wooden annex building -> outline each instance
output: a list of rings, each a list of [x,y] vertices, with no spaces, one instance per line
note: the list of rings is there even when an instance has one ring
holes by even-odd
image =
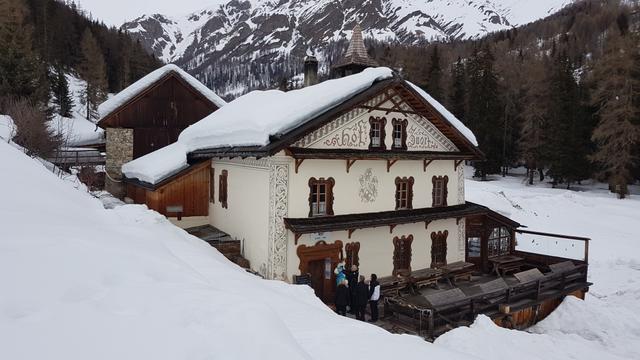
[[[174,65],[167,65],[154,71],[136,82],[100,105],[98,110],[100,115],[98,126],[106,130],[106,189],[116,196],[123,198],[125,189],[122,183],[121,166],[127,162],[145,155],[175,142],[182,130],[212,113],[227,103],[193,77]]]

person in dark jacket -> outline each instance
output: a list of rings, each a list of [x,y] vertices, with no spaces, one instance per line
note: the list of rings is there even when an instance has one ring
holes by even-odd
[[[370,297],[369,294],[369,288],[365,281],[365,277],[361,275],[359,278],[359,281],[355,287],[356,289],[356,297],[355,304],[356,319],[360,320],[365,321],[365,315],[366,307]]]
[[[349,287],[350,296],[349,307],[349,313],[354,314],[356,313],[356,309],[358,306],[356,299],[356,290],[359,277],[358,267],[356,265],[352,265],[349,272],[348,271],[347,276],[348,284],[352,285]]]
[[[335,300],[336,312],[341,315],[346,316],[346,308],[349,301],[349,290],[347,286],[347,281],[343,280],[337,287],[335,296]]]
[[[380,296],[380,286],[377,280],[377,275],[372,273],[371,278],[369,285],[369,302],[370,306],[371,316],[370,322],[374,322],[378,321],[378,303]]]

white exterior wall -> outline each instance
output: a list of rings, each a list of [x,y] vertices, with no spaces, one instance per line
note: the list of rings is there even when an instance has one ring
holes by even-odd
[[[446,219],[431,222],[425,230],[425,223],[405,224],[396,226],[391,234],[388,226],[355,230],[349,240],[347,230],[321,234],[310,234],[301,236],[298,242],[298,246],[302,245],[313,246],[320,238],[330,244],[340,239],[345,245],[350,242],[360,242],[359,254],[360,274],[368,276],[372,273],[382,276],[391,276],[393,269],[393,254],[394,250],[393,241],[394,237],[413,235],[411,265],[414,270],[431,267],[431,233],[447,230],[449,234],[447,238],[447,263],[465,260],[463,238],[459,237],[460,231],[464,234],[463,219],[457,224],[456,219]],[[297,256],[292,234],[288,251],[288,272],[290,281],[292,275],[299,274],[299,268],[300,262]]]
[[[464,196],[459,195],[459,185],[465,183],[459,183],[460,178],[454,168],[454,160],[437,160],[428,165],[426,172],[423,171],[423,161],[398,160],[387,173],[387,163],[383,160],[359,160],[355,162],[347,173],[345,160],[323,160],[307,159],[299,167],[298,174],[290,173],[290,193],[289,216],[293,218],[307,217],[309,213],[309,206],[308,202],[309,190],[308,182],[310,178],[327,178],[331,177],[336,181],[333,190],[334,198],[333,207],[335,215],[395,210],[396,177],[414,177],[413,194],[413,209],[432,207],[432,176],[448,176],[448,189],[447,204],[451,206],[464,203]],[[366,196],[374,187],[376,195],[374,199]],[[367,177],[368,172],[375,178],[375,182]],[[457,171],[462,171],[463,166],[459,165]]]
[[[211,165],[215,170],[215,203],[210,203],[209,214],[210,223],[215,227],[227,233],[233,237],[243,241],[244,257],[249,260],[252,269],[264,275],[268,264],[269,204],[269,170],[265,161],[219,160],[214,160]],[[218,200],[219,190],[219,175],[226,169],[228,173],[227,184],[227,200],[228,208],[224,209]]]

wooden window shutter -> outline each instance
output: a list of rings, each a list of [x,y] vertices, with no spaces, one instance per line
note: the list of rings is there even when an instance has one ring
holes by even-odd
[[[413,239],[413,235],[407,235],[409,236],[394,237],[393,242],[394,247],[393,260],[393,270],[392,275],[395,276],[399,274],[407,274],[411,272],[411,259],[412,255],[411,250],[411,246]]]
[[[352,265],[360,266],[359,265],[359,255],[360,243],[358,242],[351,242],[353,243],[348,243],[345,245],[346,259],[346,269],[350,270]]]
[[[222,208],[228,209],[228,198],[227,200],[228,194],[228,174],[227,170],[222,170],[222,172],[220,176],[219,177],[219,182],[218,191],[219,195],[218,197],[221,204]]]
[[[414,179],[415,178],[411,177],[408,179],[408,183],[407,190],[408,191],[407,206],[410,210],[411,209],[413,208],[412,204],[413,196],[413,191]]]
[[[210,201],[211,203],[215,203],[215,168],[211,168],[210,171],[210,180],[209,178],[210,184]]]
[[[444,232],[440,231],[431,233],[432,246],[431,247],[431,268],[436,268],[447,265],[446,256],[447,258],[447,242],[448,232],[446,229]]]

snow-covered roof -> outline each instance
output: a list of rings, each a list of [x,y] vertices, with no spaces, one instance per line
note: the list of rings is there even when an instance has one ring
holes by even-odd
[[[431,96],[425,91],[411,82],[405,81],[412,86],[411,87],[442,115],[445,119],[459,131],[470,143],[477,147],[478,145],[476,138],[472,131],[468,128],[454,115],[441,104]]]
[[[325,112],[337,106],[381,80],[390,79],[394,76],[393,71],[386,67],[366,68],[363,72],[337,79],[329,80],[313,86],[287,92],[276,90],[254,91],[240,97],[198,122],[190,126],[181,133],[176,144],[170,146],[139,158],[123,165],[122,170],[125,176],[152,184],[156,184],[179,171],[187,167],[187,154],[196,150],[245,146],[267,146],[271,137],[284,134],[315,118]],[[416,88],[417,92],[435,108],[473,144],[477,146],[474,134],[440,104],[421,89]]]
[[[171,72],[175,73],[206,98],[219,107],[226,105],[226,102],[203,84],[195,78],[174,64],[168,64],[150,73],[101,104],[98,109],[99,115],[99,120],[101,120],[158,81]]]

